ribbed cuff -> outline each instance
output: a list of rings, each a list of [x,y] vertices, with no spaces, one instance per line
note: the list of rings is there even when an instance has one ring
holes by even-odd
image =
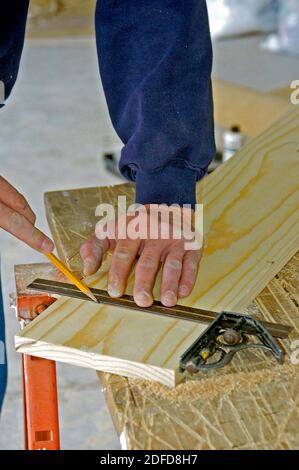
[[[189,204],[194,208],[196,201],[196,196],[195,192],[196,188],[196,182],[198,175],[196,171],[188,168],[183,164],[178,164],[169,164],[163,169],[153,173],[143,172],[137,169],[135,178],[136,186],[136,203],[145,204],[165,204],[169,205],[174,204],[178,204],[181,206],[184,204]]]

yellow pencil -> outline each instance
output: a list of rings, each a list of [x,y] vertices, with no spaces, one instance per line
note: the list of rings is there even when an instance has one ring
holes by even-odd
[[[89,297],[94,301],[97,302],[97,300],[93,293],[90,291],[89,287],[85,284],[64,265],[54,254],[49,252],[50,253],[45,253],[45,254],[48,258],[55,266],[58,269],[75,285],[85,294]]]

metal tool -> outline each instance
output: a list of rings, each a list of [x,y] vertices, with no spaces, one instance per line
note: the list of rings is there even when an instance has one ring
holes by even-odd
[[[201,323],[211,323],[199,337],[185,352],[181,357],[179,366],[181,372],[187,371],[192,374],[207,370],[216,369],[224,366],[231,361],[236,352],[246,349],[262,348],[271,352],[279,363],[283,361],[283,351],[273,337],[286,338],[292,327],[285,325],[266,322],[260,322],[251,317],[230,312],[223,312],[219,314],[213,312],[181,305],[174,307],[166,307],[156,300],[151,307],[143,308],[137,305],[132,296],[124,295],[120,298],[111,298],[105,290],[91,288],[92,293],[98,302],[122,308],[127,308],[148,313]],[[89,300],[75,285],[49,280],[37,279],[26,287],[31,289],[80,299]],[[250,336],[258,338],[258,343],[249,342]]]
[[[224,311],[218,315],[216,319],[212,322],[202,334],[186,351],[180,358],[180,372],[187,371],[192,374],[203,371],[220,368],[229,363],[237,352],[247,349],[264,349],[271,352],[280,364],[283,360],[283,351],[264,325],[252,317]],[[257,338],[260,342],[250,342],[250,337]]]
[[[133,296],[128,295],[124,295],[120,298],[111,298],[106,291],[94,288],[90,288],[98,302],[118,307],[128,308],[146,313],[164,316],[168,316],[173,318],[206,324],[212,322],[220,315],[216,312],[194,308],[182,305],[177,305],[174,307],[167,307],[163,305],[158,301],[154,301],[152,306],[146,308],[140,307],[135,303]],[[80,299],[89,300],[75,285],[51,280],[40,279],[38,278],[28,285],[27,287],[34,290],[56,294]],[[273,337],[286,338],[292,329],[290,326],[282,324],[266,322],[259,322]]]

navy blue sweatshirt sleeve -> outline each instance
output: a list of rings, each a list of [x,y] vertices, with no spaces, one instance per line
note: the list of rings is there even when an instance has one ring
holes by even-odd
[[[0,13],[0,80],[4,83],[5,99],[9,96],[14,85],[17,77],[24,41],[27,14],[28,10],[29,0],[10,0],[8,1],[1,2]]]
[[[210,162],[215,154],[211,84],[212,51],[206,5],[205,0],[98,0],[95,19],[97,44],[100,72],[111,119],[115,129],[124,144],[120,164],[120,171],[125,177],[136,182],[136,203],[195,204],[195,181],[203,177]]]

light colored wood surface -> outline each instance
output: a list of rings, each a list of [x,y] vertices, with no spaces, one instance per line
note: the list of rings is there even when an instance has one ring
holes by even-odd
[[[188,299],[188,303],[217,311],[224,309],[238,310],[248,305],[298,249],[299,236],[299,110],[298,107],[240,150],[238,154],[198,184],[197,197],[204,205],[204,228],[206,243],[195,290]]]
[[[299,210],[298,187],[299,160],[298,156],[299,140],[299,110],[296,109],[244,148],[232,159],[198,184],[197,192],[198,200],[203,201],[206,242],[195,289],[189,298],[183,300],[186,304],[219,311],[223,309],[239,311],[250,303],[298,249],[299,231]],[[158,381],[169,386],[174,386],[179,378],[177,374],[178,361],[181,354],[203,330],[203,326],[184,321],[150,316],[149,314],[123,310],[72,299],[61,299],[27,327],[16,338],[16,347],[18,351],[128,376],[141,377]],[[51,202],[58,193],[49,193],[46,197],[51,224],[67,225],[66,239],[73,232],[81,241],[90,231],[90,219],[76,205],[83,207],[89,196],[85,191],[85,201],[78,192],[65,191],[60,199],[59,212]],[[114,201],[119,192],[126,192],[133,196],[133,189],[130,184],[112,188],[92,189],[94,201]],[[108,258],[92,286],[106,287],[106,274],[109,264]],[[87,204],[85,210],[93,212],[96,205]],[[65,205],[71,205],[73,211],[65,211]],[[132,290],[132,275],[127,291]],[[75,217],[84,217],[79,224]],[[73,220],[74,230],[67,217]],[[156,289],[155,294],[157,298],[160,292]]]
[[[299,424],[298,401],[299,381],[298,368],[286,363],[283,367],[274,367],[271,361],[266,363],[234,364],[228,375],[216,373],[211,376],[201,376],[195,381],[185,383],[171,390],[162,385],[138,379],[132,379],[105,373],[99,373],[112,419],[124,445],[129,449],[226,449],[299,449],[298,428]],[[299,336],[299,254],[298,252],[261,293],[252,305],[247,309],[247,313],[262,316],[270,321],[287,322],[294,327],[291,338],[294,342]],[[22,265],[17,268],[19,291],[24,293],[24,287],[36,277],[52,277],[54,268],[45,263],[38,265]]]
[[[94,35],[94,15],[96,0],[31,0],[30,3],[26,36],[30,38],[54,38],[82,36],[90,36]]]
[[[292,105],[290,101],[290,88],[285,88],[283,93],[276,96],[243,86],[238,85],[214,78],[212,82],[213,84],[214,112],[215,123],[222,128],[229,128],[233,125],[239,125],[244,133],[250,137],[255,137],[284,115],[287,111],[292,109]]]
[[[288,361],[282,366],[274,366],[270,361],[253,361],[235,361],[231,367],[210,375],[201,375],[194,381],[181,384],[172,390],[158,384],[109,374],[98,373],[105,391],[107,401],[115,426],[125,443],[127,448],[135,450],[143,449],[150,450],[194,449],[205,450],[237,449],[282,450],[299,448],[299,406],[299,365],[292,364]],[[299,338],[299,251],[260,294],[247,310],[248,314],[257,314],[269,321],[288,322],[294,328],[287,346],[287,354],[291,352],[289,346]]]
[[[180,356],[191,342],[195,340],[204,329],[205,325],[197,325],[192,322],[158,317],[146,313],[117,308],[75,299],[62,298],[23,330],[16,338],[16,347],[19,352],[27,352],[34,355],[58,360],[72,364],[120,374],[130,377],[138,377],[157,381],[172,388],[177,382],[176,377]],[[106,274],[109,263],[106,262],[101,271],[101,279],[88,284],[94,287],[103,288],[106,284]]]

